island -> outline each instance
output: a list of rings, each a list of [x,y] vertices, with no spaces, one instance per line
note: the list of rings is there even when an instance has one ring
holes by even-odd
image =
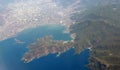
[[[29,63],[30,62],[34,59],[39,58],[45,56],[47,56],[49,54],[57,54],[57,57],[61,55],[60,54],[65,52],[71,48],[74,48],[74,41],[73,40],[69,41],[57,40],[52,40],[52,36],[46,36],[42,38],[35,40],[37,41],[33,43],[28,46],[29,50],[30,51],[26,52],[22,59],[25,63]]]

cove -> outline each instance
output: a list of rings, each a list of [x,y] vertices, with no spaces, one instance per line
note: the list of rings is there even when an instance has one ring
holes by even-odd
[[[21,60],[21,59],[26,51],[28,50],[27,47],[30,43],[34,42],[37,38],[39,38],[43,37],[47,35],[52,35],[53,37],[53,39],[58,40],[71,40],[71,38],[69,34],[65,33],[62,32],[65,30],[65,27],[60,25],[56,25],[52,26],[48,25],[43,25],[45,26],[39,26],[35,28],[24,30],[23,32],[19,33],[17,37],[11,38],[8,39],[0,42],[0,70],[89,70],[86,66],[88,63],[89,54],[89,50],[86,50],[80,53],[79,55],[75,55],[74,53],[74,49],[69,49],[71,50],[67,51],[59,56],[60,57],[56,57],[56,54],[50,54],[44,57],[37,59],[36,59],[31,62],[27,64],[26,64],[22,61]],[[17,39],[26,43],[23,44],[16,44],[15,39]]]

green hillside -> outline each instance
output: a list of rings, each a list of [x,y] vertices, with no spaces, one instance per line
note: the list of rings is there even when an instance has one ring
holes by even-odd
[[[76,37],[75,42],[76,53],[80,53],[84,48],[92,47],[91,56],[92,56],[100,60],[102,60],[100,61],[107,64],[111,66],[110,70],[120,70],[120,50],[119,52],[120,46],[120,12],[119,12],[120,10],[119,5],[108,5],[106,6],[99,6],[93,9],[88,9],[85,11],[81,13],[76,13],[72,15],[71,19],[75,21],[76,22],[75,24],[71,26],[71,33],[76,33]]]

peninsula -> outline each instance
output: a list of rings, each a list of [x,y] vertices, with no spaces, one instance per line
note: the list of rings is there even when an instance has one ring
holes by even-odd
[[[57,40],[52,40],[52,36],[45,36],[45,37],[38,39],[37,40],[37,41],[33,43],[28,46],[29,50],[30,51],[26,52],[22,59],[25,63],[29,63],[30,62],[34,59],[39,58],[45,56],[49,54],[59,54],[56,56],[58,56],[62,53],[68,50],[69,50],[69,49],[74,47],[73,44],[74,46],[74,42],[73,41],[69,41]]]

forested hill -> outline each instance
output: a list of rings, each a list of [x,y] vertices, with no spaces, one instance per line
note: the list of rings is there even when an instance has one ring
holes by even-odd
[[[79,43],[76,45],[83,45],[83,47],[87,47],[86,46],[91,44],[89,43],[96,45],[102,43],[100,44],[106,43],[103,41],[109,40],[111,38],[113,39],[114,36],[115,38],[119,39],[120,33],[120,19],[119,21],[120,16],[120,12],[119,5],[114,6],[116,7],[110,6],[99,7],[95,9],[91,9],[84,11],[86,12],[80,13],[75,13],[72,17],[72,19],[77,23],[70,28],[74,29],[71,31],[76,33],[77,35],[78,33],[76,40],[79,40]],[[80,41],[79,39],[80,37]]]
[[[98,1],[94,0],[90,1],[91,0],[84,0],[84,3],[82,4],[86,4],[83,6],[87,9],[83,10],[85,11],[74,13],[71,17],[72,20],[76,23],[71,26],[71,33],[76,33],[75,44],[76,53],[80,53],[84,48],[92,48],[91,55],[91,61],[90,65],[91,69],[96,70],[120,70],[120,50],[119,52],[120,46],[120,11],[120,0],[96,0]],[[97,61],[97,62],[95,61],[96,59]]]

